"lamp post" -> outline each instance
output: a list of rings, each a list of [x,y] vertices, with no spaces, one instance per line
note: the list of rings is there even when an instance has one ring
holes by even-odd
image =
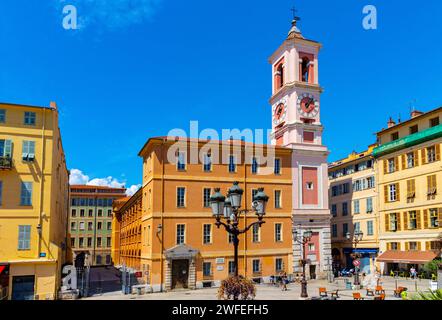
[[[232,187],[228,191],[227,198],[220,193],[220,188],[215,188],[215,193],[210,198],[210,203],[217,227],[223,226],[227,232],[233,236],[234,254],[235,277],[238,277],[238,257],[239,235],[247,232],[251,228],[257,224],[259,228],[264,223],[263,218],[265,214],[266,205],[269,198],[264,192],[264,188],[259,188],[258,193],[254,196],[252,206],[253,210],[257,216],[258,221],[253,223],[241,230],[239,227],[239,219],[241,214],[246,214],[252,211],[246,210],[240,210],[243,191],[239,186],[239,182],[234,182]],[[225,222],[221,221],[222,217],[226,220]]]
[[[305,267],[307,263],[307,260],[305,254],[305,244],[309,242],[311,240],[312,236],[312,232],[311,230],[307,230],[302,233],[304,234],[302,234],[295,229],[293,232],[293,237],[295,242],[300,244],[302,245],[303,259],[301,260],[301,264],[303,269],[302,273],[301,288],[301,296],[302,298],[306,298],[308,297],[307,288],[307,282],[305,274]]]
[[[351,236],[350,232],[347,232],[346,235],[347,240],[351,240],[353,245],[354,243],[355,252],[353,256],[353,261],[354,261],[358,260],[360,256],[359,255],[356,251],[358,243],[362,240],[363,236],[363,232],[358,230],[359,231],[354,232],[353,237]],[[360,285],[359,276],[359,265],[356,265],[353,263],[355,267],[354,283],[355,287]]]

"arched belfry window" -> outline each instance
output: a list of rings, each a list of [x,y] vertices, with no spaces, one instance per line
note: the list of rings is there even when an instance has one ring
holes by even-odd
[[[302,60],[301,69],[302,81],[305,82],[309,83],[310,75],[310,61],[308,58],[304,57]]]
[[[274,70],[274,79],[275,91],[279,90],[280,89],[284,86],[284,59],[282,59],[275,65]]]

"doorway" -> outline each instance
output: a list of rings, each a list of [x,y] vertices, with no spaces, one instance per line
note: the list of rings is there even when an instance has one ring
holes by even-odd
[[[316,279],[316,265],[310,265],[309,267],[310,275],[310,279]]]
[[[15,276],[13,277],[12,290],[12,300],[34,300],[34,292],[35,276]]]
[[[173,289],[177,289],[182,288],[187,289],[188,287],[189,261],[188,259],[182,259],[180,260],[173,260],[172,263],[172,284],[171,288]]]

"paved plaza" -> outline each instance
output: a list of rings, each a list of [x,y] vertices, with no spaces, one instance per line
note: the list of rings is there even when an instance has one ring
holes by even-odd
[[[217,288],[207,288],[196,290],[184,290],[160,293],[155,293],[138,295],[136,294],[124,295],[120,292],[113,292],[86,298],[82,300],[217,300]],[[326,280],[312,280],[308,281],[308,290],[309,298],[316,297],[319,295],[319,287],[325,287],[329,291],[339,290],[339,300],[353,300],[353,292],[360,292],[362,297],[366,300],[373,300],[373,296],[366,296],[366,290],[364,289],[354,291],[345,287],[345,279],[353,281],[353,278],[337,278],[331,284]],[[400,278],[385,277],[380,279],[380,284],[385,290],[386,296],[386,300],[402,300],[399,298],[394,297],[393,290],[398,286],[406,287],[410,296],[414,295],[418,291],[425,291],[429,289],[429,280],[415,280]],[[287,291],[282,291],[278,286],[267,284],[261,284],[257,285],[257,295],[255,300],[301,300],[300,296],[301,288],[299,283],[290,283]]]

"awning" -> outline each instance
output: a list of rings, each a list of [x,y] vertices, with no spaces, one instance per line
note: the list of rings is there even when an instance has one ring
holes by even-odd
[[[390,250],[381,254],[377,259],[378,262],[401,263],[410,264],[424,264],[438,257],[439,253],[432,251],[396,251]]]

